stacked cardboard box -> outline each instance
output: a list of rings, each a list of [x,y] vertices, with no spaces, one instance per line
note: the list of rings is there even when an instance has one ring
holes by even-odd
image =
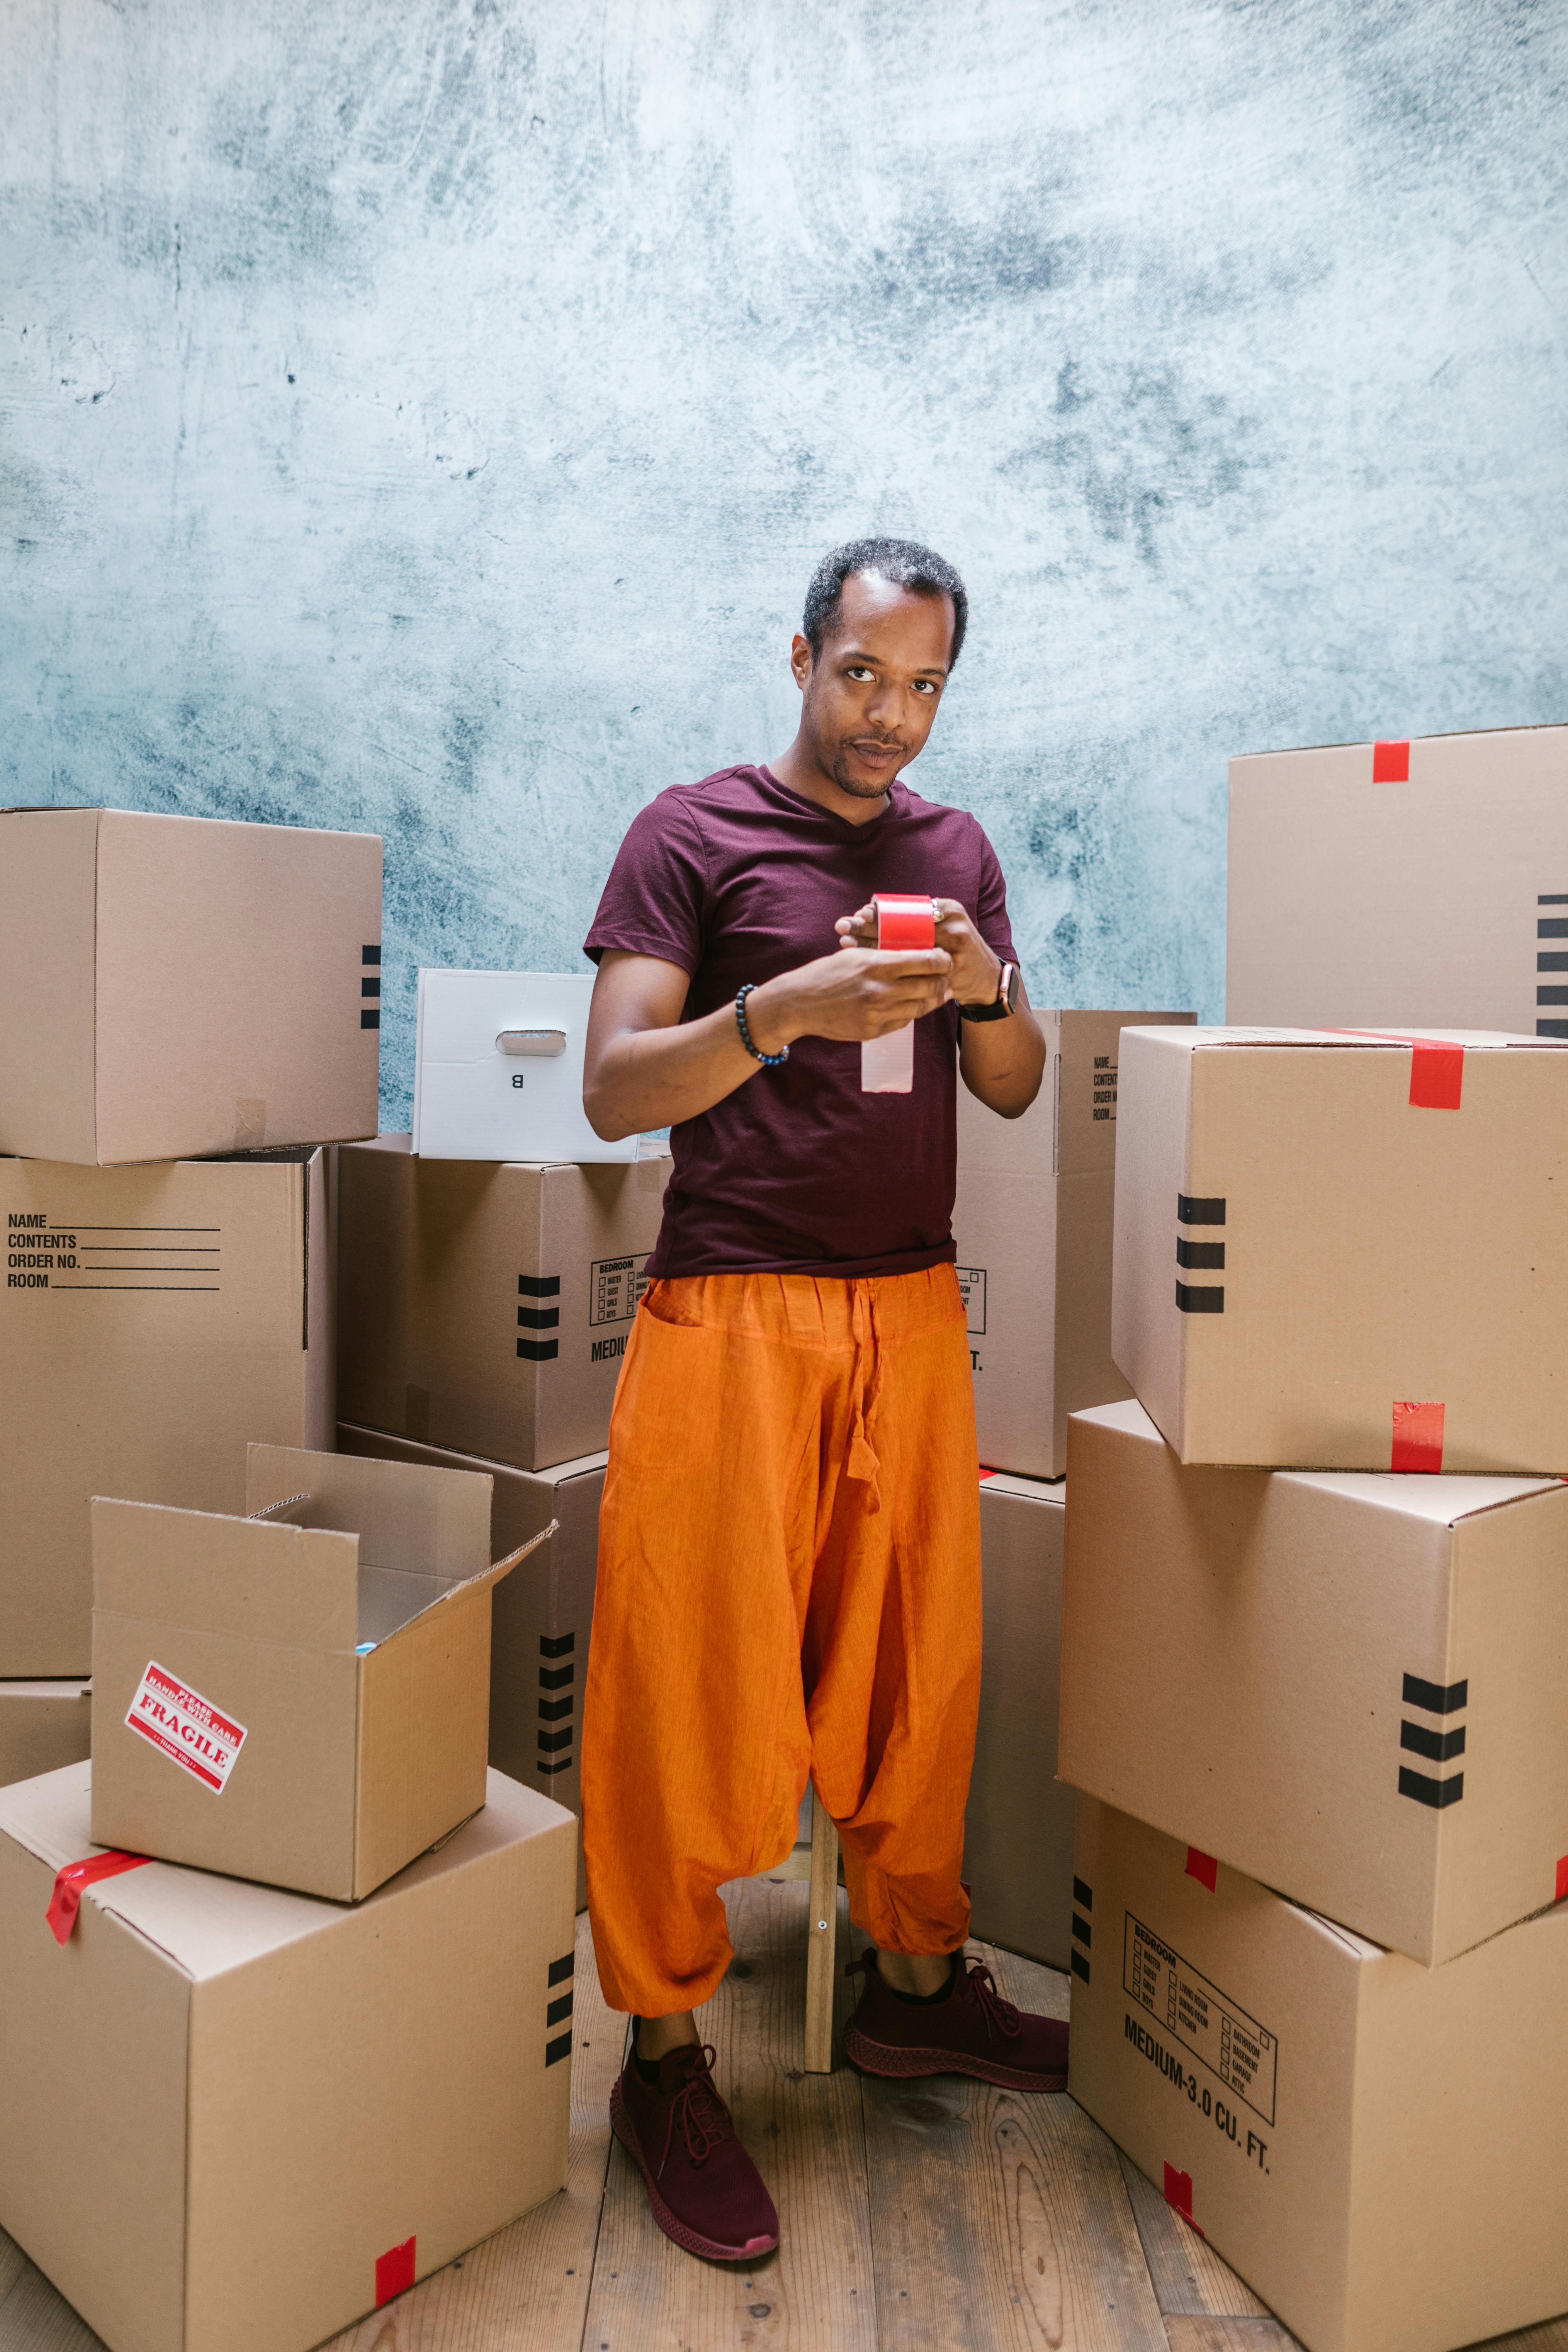
[[[1568,1983],[1568,1751],[1560,1701],[1568,1649],[1568,1393],[1557,1360],[1568,1286],[1560,1233],[1568,1184],[1568,1046],[1546,1035],[1145,1029],[1122,1035],[1113,1313],[1115,1355],[1137,1398],[1076,1416],[1069,1438],[1058,1769],[1079,1791],[1074,1906],[1072,2091],[1314,2352],[1434,2352],[1533,2323],[1568,2305],[1568,2106],[1559,2021]]]
[[[0,1152],[9,1255],[0,1349],[0,1465],[8,1498],[0,1569],[0,2220],[115,2351],[213,2352],[240,2337],[288,2352],[332,2334],[558,2188],[564,2175],[576,1828],[563,1807],[488,1769],[490,1594],[512,1563],[492,1558],[489,1475],[334,1454],[335,1203],[330,1146],[374,1133],[380,986],[380,843],[373,839],[88,810],[0,814]]]
[[[490,1693],[491,1763],[580,1811],[580,1733],[605,1449],[616,1381],[658,1234],[671,1161],[664,1150],[625,1164],[489,1162],[433,1159],[412,1152],[408,1136],[386,1135],[341,1152],[339,1444],[391,1460],[481,1469],[494,1480],[493,1549],[498,1556],[554,1519],[561,1524],[547,1546],[498,1589]]]

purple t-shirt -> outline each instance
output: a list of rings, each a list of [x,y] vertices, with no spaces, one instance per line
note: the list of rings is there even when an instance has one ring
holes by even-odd
[[[913,1088],[907,1096],[862,1092],[860,1045],[805,1035],[792,1045],[787,1064],[761,1070],[703,1114],[672,1128],[673,1171],[650,1277],[767,1270],[843,1277],[916,1271],[954,1258],[951,1220],[955,1187],[956,1006],[948,1005],[916,1023]],[[1015,961],[1001,869],[982,827],[968,813],[930,803],[895,781],[883,814],[858,827],[786,788],[764,767],[739,766],[662,793],[635,818],[616,857],[584,949],[595,963],[605,950],[625,950],[673,962],[691,977],[682,1019],[697,1019],[732,1001],[743,982],[761,982],[837,949],[835,923],[879,891],[921,893],[957,899],[997,957]]]

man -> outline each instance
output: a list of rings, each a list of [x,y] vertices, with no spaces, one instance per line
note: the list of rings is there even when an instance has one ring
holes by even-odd
[[[1018,980],[998,862],[973,816],[921,800],[899,777],[925,744],[966,628],[967,595],[952,566],[911,542],[868,539],[836,551],[814,575],[790,658],[803,702],[799,734],[782,758],[665,791],[632,823],[585,946],[597,963],[584,1091],[593,1127],[606,1139],[669,1125],[675,1167],[612,1418],[582,1759],[584,1837],[594,1944],[607,2000],[635,2015],[632,2050],[612,2098],[613,2127],[644,2173],[655,2218],[679,2244],[713,2259],[752,2259],[778,2243],[777,2213],[719,2097],[693,2019],[732,1958],[719,1885],[776,1865],[791,1846],[808,1773],[841,1834],[852,1916],[874,1942],[845,2051],[867,2071],[900,2077],[954,2071],[1022,2089],[1065,2087],[1066,2027],[1016,2011],[964,1957],[970,1902],[959,1877],[980,1675],[978,1469],[965,1315],[954,1274],[955,1076],[1002,1116],[1020,1116],[1038,1092],[1047,1050]],[[872,948],[874,891],[933,897],[937,946],[894,955]],[[914,1023],[914,1076],[907,1094],[863,1091],[860,1044]]]

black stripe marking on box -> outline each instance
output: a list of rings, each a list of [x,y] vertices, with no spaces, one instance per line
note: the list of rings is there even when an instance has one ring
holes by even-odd
[[[1568,1037],[1568,1019],[1538,1019],[1535,1027],[1535,1034],[1539,1036],[1560,1038]]]
[[[574,1661],[558,1668],[540,1669],[540,1688],[546,1690],[558,1689],[574,1681]]]
[[[521,1359],[535,1361],[543,1361],[556,1359],[559,1354],[559,1340],[536,1341],[519,1339],[517,1342],[517,1355]]]
[[[1087,1985],[1090,1980],[1090,1964],[1079,1950],[1074,1949],[1071,1954],[1071,1971],[1079,1977]]]
[[[1177,1265],[1186,1269],[1203,1271],[1224,1271],[1226,1260],[1226,1245],[1222,1243],[1194,1243],[1178,1234],[1176,1245]]]
[[[558,1297],[561,1291],[561,1278],[558,1275],[552,1276],[532,1277],[525,1276],[519,1276],[518,1287],[520,1296],[537,1298]]]
[[[361,1030],[379,1030],[380,1023],[379,1010],[361,1009]]]
[[[542,1657],[555,1658],[571,1653],[574,1647],[574,1629],[556,1636],[540,1635],[540,1653]]]
[[[1562,905],[1568,906],[1568,892],[1559,894],[1542,894],[1538,897],[1538,905]]]
[[[572,2042],[571,2032],[567,2032],[546,2043],[545,2064],[547,2068],[561,2060],[569,2056]]]
[[[1178,1308],[1184,1313],[1220,1314],[1224,1312],[1225,1291],[1223,1286],[1187,1286],[1178,1280],[1175,1286],[1175,1298]]]
[[[1087,1948],[1091,1946],[1091,1930],[1089,1923],[1075,1912],[1072,1916],[1072,1935]]]
[[[1404,1675],[1402,1696],[1405,1704],[1418,1706],[1427,1711],[1445,1715],[1460,1710],[1468,1705],[1468,1676],[1447,1686],[1441,1686],[1407,1673]]]
[[[380,944],[366,944],[362,946],[362,964],[379,966],[382,961],[382,949]]]
[[[1401,1748],[1436,1762],[1446,1762],[1465,1752],[1466,1730],[1463,1726],[1441,1734],[1424,1726],[1403,1721],[1401,1727]]]
[[[542,1720],[549,1721],[559,1720],[571,1715],[574,1706],[574,1696],[570,1694],[563,1698],[557,1700],[540,1700],[539,1705],[539,1716]]]
[[[574,1759],[569,1756],[554,1760],[536,1759],[535,1771],[542,1775],[551,1776],[572,1768]]]
[[[1086,1883],[1075,1876],[1072,1881],[1072,1897],[1074,1902],[1080,1905],[1085,1911],[1092,1911],[1092,1892]]]
[[[1442,1810],[1462,1799],[1465,1775],[1461,1772],[1443,1780],[1420,1774],[1402,1766],[1398,1777],[1398,1793],[1434,1809]]]
[[[547,2004],[546,2021],[548,2027],[557,2025],[570,2018],[573,2012],[573,1992],[569,1991]]]
[[[1537,961],[1538,972],[1559,971],[1568,971],[1568,950],[1538,951]]]
[[[1537,987],[1537,1003],[1541,1006],[1568,1006],[1568,985],[1546,985]]]
[[[1568,917],[1554,917],[1539,919],[1537,927],[1538,939],[1568,939]]]
[[[552,1754],[571,1747],[574,1736],[573,1727],[569,1725],[557,1731],[540,1729],[537,1734],[537,1744],[542,1754]]]
[[[574,1974],[574,1949],[548,1964],[547,1985],[552,1987]]]
[[[1224,1225],[1226,1221],[1226,1198],[1194,1197],[1178,1193],[1178,1222],[1186,1224]]]
[[[558,1328],[560,1322],[560,1307],[534,1307],[520,1306],[517,1310],[519,1327],[538,1330]]]
[[[381,992],[381,982],[379,977],[362,979],[362,998],[369,998],[379,999]]]

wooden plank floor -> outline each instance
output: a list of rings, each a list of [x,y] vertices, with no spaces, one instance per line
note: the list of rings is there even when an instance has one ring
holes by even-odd
[[[1293,2352],[1296,2341],[1068,2098],[1016,2095],[952,2077],[902,2084],[865,2080],[841,2063],[831,2076],[802,2070],[808,1886],[797,1881],[754,1880],[728,1890],[736,1961],[702,2021],[718,2052],[716,2076],[774,2191],[784,2233],[781,2252],[749,2270],[699,2263],[675,2250],[649,2221],[640,2180],[607,2131],[607,2097],[621,2060],[625,2027],[601,2000],[585,1918],[579,1921],[570,2174],[566,2189],[545,2205],[334,2340],[328,2352]],[[96,2352],[99,2342],[30,2263],[0,2232],[0,2352]],[[1067,2014],[1066,1978],[980,1945],[1005,1994],[1028,2006]],[[1568,2352],[1568,2319],[1496,2341],[1489,2352]],[[837,2032],[857,1990],[839,1978]],[[848,1958],[852,1941],[840,1895],[840,1953]]]

